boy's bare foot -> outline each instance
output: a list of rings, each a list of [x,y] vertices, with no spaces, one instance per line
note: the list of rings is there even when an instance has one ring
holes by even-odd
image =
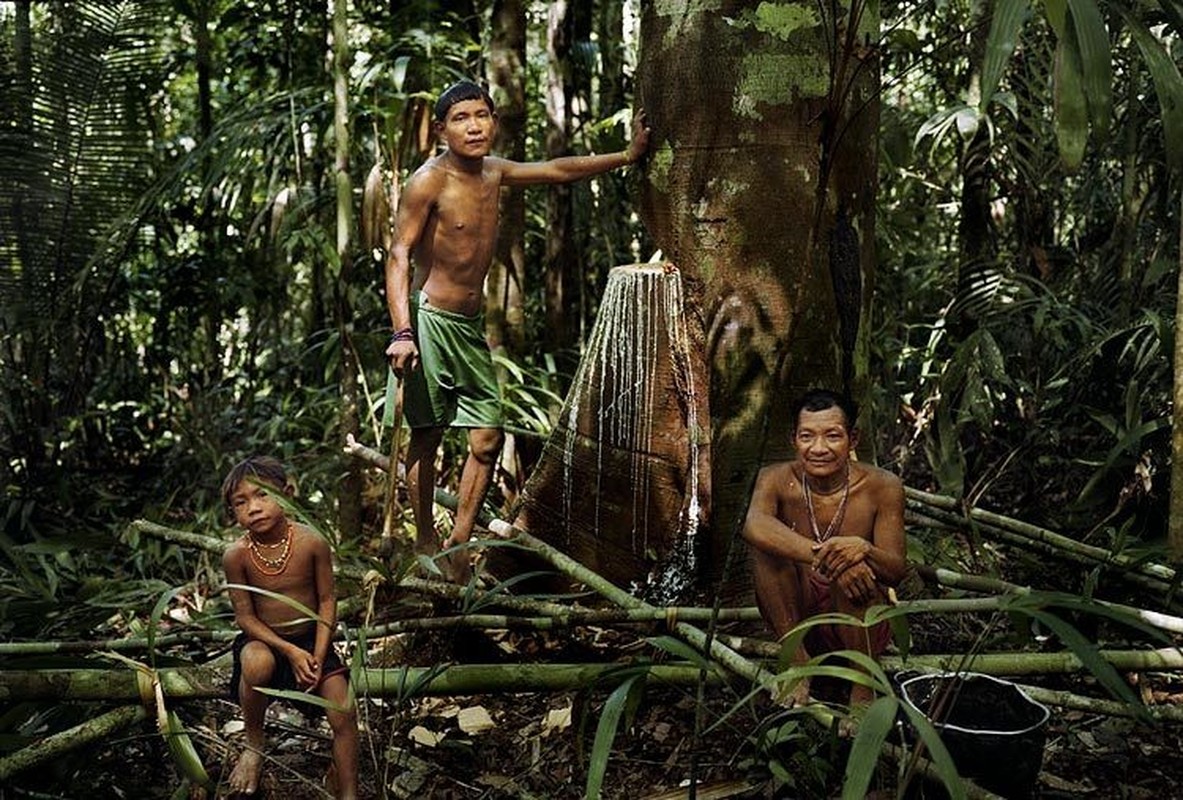
[[[257,789],[262,766],[262,754],[253,747],[247,746],[241,753],[228,781],[231,792],[250,795],[255,793]]]

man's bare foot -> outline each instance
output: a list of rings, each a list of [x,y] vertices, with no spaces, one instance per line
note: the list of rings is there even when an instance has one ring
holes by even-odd
[[[865,710],[875,701],[875,694],[872,688],[859,683],[854,683],[851,687],[849,698],[849,704],[852,710],[857,709]]]
[[[792,688],[788,688],[791,684],[787,682],[779,684],[774,699],[775,703],[785,708],[803,707],[812,701],[809,695],[810,685],[810,678],[803,678],[798,680]]]
[[[862,717],[875,698],[874,689],[856,682],[851,688],[849,699],[849,714],[839,721],[838,733],[840,737],[852,738],[857,734],[860,722]]]
[[[231,792],[251,795],[257,791],[262,765],[262,755],[260,751],[247,745],[241,753],[228,781]]]

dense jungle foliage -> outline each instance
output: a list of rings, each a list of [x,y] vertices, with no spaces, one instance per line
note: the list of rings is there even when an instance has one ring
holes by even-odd
[[[104,577],[182,578],[186,563],[146,545],[107,567],[123,523],[136,516],[218,525],[217,479],[237,456],[272,451],[295,467],[305,499],[322,519],[338,519],[338,505],[362,504],[371,530],[380,487],[350,484],[351,465],[340,453],[344,362],[358,359],[359,438],[375,441],[383,396],[381,266],[354,237],[343,259],[336,248],[329,17],[324,7],[295,3],[137,2],[0,4],[0,74],[3,78],[3,362],[0,366],[6,628],[12,633],[43,617],[17,611],[51,607],[82,590],[101,594]],[[884,7],[879,246],[871,402],[865,424],[874,434],[874,457],[913,481],[1101,540],[1160,540],[1165,530],[1175,281],[1179,259],[1179,183],[1168,167],[1164,114],[1128,11],[1106,5],[1113,78],[1111,123],[1092,128],[1079,167],[1067,168],[1054,117],[1055,36],[1048,24],[1031,20],[1001,78],[999,98],[982,113],[976,106],[990,5],[901,3]],[[350,177],[356,214],[365,177],[375,163],[405,174],[428,152],[424,104],[451,79],[486,74],[488,46],[500,23],[482,3],[357,3],[349,14]],[[525,194],[523,336],[504,351],[518,428],[545,428],[611,266],[651,255],[627,203],[608,203],[627,187],[575,187],[566,234],[580,255],[577,283],[558,299],[575,335],[566,343],[547,336],[547,192]],[[556,134],[543,101],[556,51],[547,47],[548,7],[526,4],[522,141],[527,159],[546,157],[556,135],[567,151],[603,150],[622,143],[636,41],[610,38],[603,26],[622,23],[605,2],[571,15],[559,37],[569,118]],[[1180,54],[1177,6],[1165,4],[1144,20],[1169,58]]]
[[[387,186],[400,183],[431,150],[427,110],[437,90],[459,77],[490,77],[508,10],[518,9],[526,59],[508,68],[524,96],[502,108],[518,112],[520,158],[619,149],[625,141],[637,54],[634,3],[355,1],[348,5],[348,167],[335,169],[332,9],[295,0],[84,2],[0,2],[0,542],[0,638],[78,636],[207,572],[209,562],[173,545],[126,534],[128,521],[142,517],[200,531],[225,526],[218,486],[229,465],[250,452],[274,453],[297,474],[302,504],[349,548],[378,535],[384,486],[341,452],[346,434],[383,447],[384,349],[389,324],[381,291],[382,266],[357,233],[367,179],[376,166]],[[1160,546],[1167,534],[1176,293],[1180,267],[1183,5],[1070,2],[1079,31],[1102,31],[1106,72],[1094,37],[1082,53],[1059,46],[1065,4],[892,1],[882,5],[878,251],[865,457],[898,472],[911,484],[986,505],[1091,542],[1136,551]],[[500,351],[524,471],[572,372],[610,268],[651,256],[651,246],[630,205],[628,178],[616,175],[565,190],[524,193],[520,326]],[[989,32],[1002,12],[1026,20],[1007,59],[988,49]],[[340,246],[338,191],[348,180],[352,238]],[[555,263],[574,252],[574,280],[555,288]],[[449,440],[442,480],[451,480],[463,442]],[[981,109],[984,82],[996,99]],[[555,253],[556,231],[570,251]]]

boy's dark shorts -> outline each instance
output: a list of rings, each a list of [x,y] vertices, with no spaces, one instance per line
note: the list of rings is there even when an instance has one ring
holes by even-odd
[[[305,691],[297,682],[288,658],[273,650],[276,663],[271,679],[265,688],[292,691]],[[241,632],[232,643],[233,666],[229,689],[229,696],[236,704],[240,704],[239,689],[241,674],[241,651],[251,639]],[[321,672],[322,682],[333,675],[345,674],[347,681],[349,670],[341,661],[334,646],[330,644]],[[290,642],[311,653],[315,645],[315,630],[307,634],[290,638]],[[296,703],[300,711],[311,714],[323,713],[322,707],[313,703]]]

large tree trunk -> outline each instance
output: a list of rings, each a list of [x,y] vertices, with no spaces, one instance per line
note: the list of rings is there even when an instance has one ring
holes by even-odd
[[[525,255],[523,242],[525,227],[525,206],[523,189],[518,187],[504,190],[501,202],[501,221],[495,258],[488,276],[486,315],[490,345],[495,349],[503,347],[520,355],[525,345],[525,322],[523,300],[523,288],[525,280]],[[525,161],[526,100],[525,95],[526,21],[523,0],[496,0],[493,9],[492,35],[489,47],[489,74],[492,92],[498,109],[499,125],[497,151],[510,159]]]
[[[794,7],[798,13],[769,16],[766,3],[732,1],[715,3],[710,11],[691,1],[646,5],[641,18],[642,52],[638,72],[639,101],[648,111],[654,135],[642,195],[642,217],[660,248],[699,289],[689,295],[705,320],[703,356],[709,364],[714,515],[707,562],[717,574],[748,501],[754,475],[762,461],[791,455],[788,399],[810,387],[827,386],[862,395],[866,368],[866,325],[874,258],[874,211],[878,109],[877,5],[833,6],[840,18],[820,17],[816,6]]]

